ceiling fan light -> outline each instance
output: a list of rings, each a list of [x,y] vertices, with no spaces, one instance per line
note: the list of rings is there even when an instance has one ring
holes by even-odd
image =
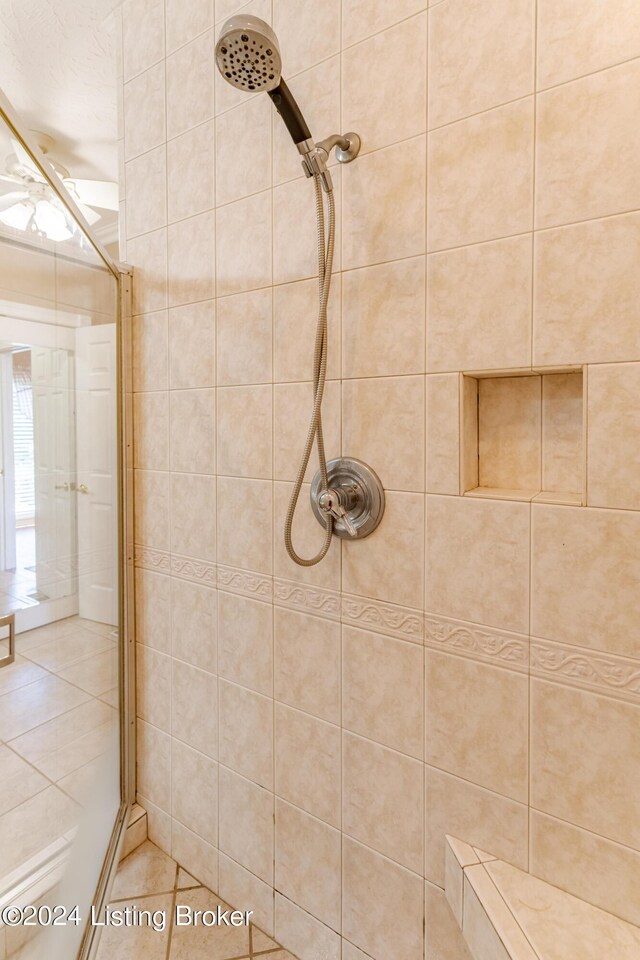
[[[33,213],[33,207],[31,203],[27,202],[19,202],[0,213],[0,221],[6,225],[21,231],[25,231]]]
[[[50,240],[58,242],[67,240],[74,234],[62,210],[53,205],[49,200],[39,200],[36,205],[34,219],[37,229],[44,234]]]

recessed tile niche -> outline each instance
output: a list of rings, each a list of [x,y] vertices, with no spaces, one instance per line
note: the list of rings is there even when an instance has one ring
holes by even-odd
[[[584,504],[585,468],[583,373],[581,369],[524,374],[506,373],[497,376],[464,375],[462,383],[462,433],[461,484],[464,495],[563,503],[577,505]]]

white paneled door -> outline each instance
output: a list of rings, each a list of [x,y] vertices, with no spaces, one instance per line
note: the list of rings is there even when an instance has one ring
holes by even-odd
[[[77,468],[76,494],[77,506],[79,567],[79,615],[88,619],[114,625],[118,623],[118,572],[117,425],[117,384],[115,324],[105,324],[78,328],[76,334]]]

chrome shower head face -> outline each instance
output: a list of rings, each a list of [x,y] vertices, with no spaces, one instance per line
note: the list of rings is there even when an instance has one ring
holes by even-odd
[[[223,25],[215,50],[216,63],[223,77],[233,86],[245,92],[269,92],[278,87],[281,79],[282,64],[277,37],[269,25],[259,18],[247,15],[243,16],[239,15],[231,18]]]

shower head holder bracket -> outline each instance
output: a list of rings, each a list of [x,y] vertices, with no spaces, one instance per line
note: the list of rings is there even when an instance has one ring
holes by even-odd
[[[348,163],[356,158],[360,150],[361,140],[358,134],[350,131],[344,135],[334,134],[316,143],[311,138],[296,144],[301,155],[303,168],[307,177],[319,176],[330,181],[330,175],[327,168],[331,152],[334,148],[336,157],[340,163]]]

